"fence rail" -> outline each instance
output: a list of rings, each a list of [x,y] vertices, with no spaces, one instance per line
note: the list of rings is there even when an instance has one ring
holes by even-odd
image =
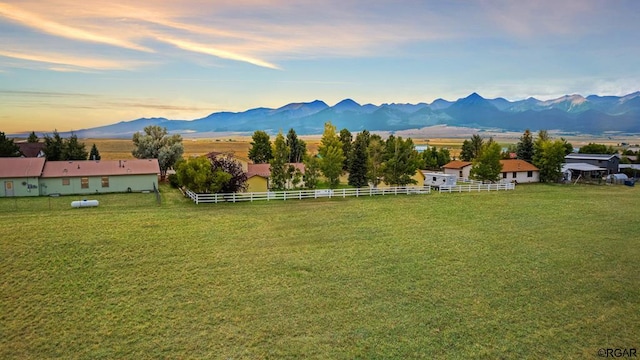
[[[217,194],[198,194],[186,189],[185,194],[197,204],[204,203],[234,202],[282,200],[295,200],[325,198],[339,198],[364,196],[414,194],[431,194],[431,186],[418,187],[420,186],[413,186],[411,187],[366,188],[307,190],[268,192],[233,193]]]
[[[439,193],[447,192],[445,193],[460,192],[470,192],[475,191],[477,192],[484,191],[515,190],[515,183],[503,183],[491,184],[473,183],[475,184],[463,185],[439,186]]]

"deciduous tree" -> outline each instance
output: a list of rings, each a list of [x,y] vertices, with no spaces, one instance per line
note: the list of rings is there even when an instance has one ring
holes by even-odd
[[[133,156],[139,159],[158,159],[160,168],[161,178],[165,178],[167,170],[173,167],[177,161],[181,159],[184,149],[182,142],[182,137],[178,134],[168,136],[167,129],[156,125],[152,125],[144,128],[144,133],[136,132],[133,136],[133,140],[134,149],[132,152]]]
[[[409,137],[405,140],[400,137],[390,136],[386,142],[384,159],[385,157],[385,161],[382,167],[383,178],[386,184],[402,186],[416,183],[413,177],[418,169],[423,165],[421,157],[415,149],[413,142]]]
[[[315,189],[318,183],[320,175],[320,163],[318,157],[315,155],[306,155],[304,159],[305,168],[305,172],[303,176],[304,183],[306,188],[311,189]]]
[[[247,177],[242,167],[241,163],[234,159],[228,155],[220,156],[210,157],[213,176],[220,178],[215,181],[218,181],[227,177],[219,173],[222,172],[229,174],[230,176],[228,180],[223,182],[221,188],[216,192],[227,193],[242,192],[247,190]]]
[[[320,168],[325,178],[328,180],[330,188],[335,188],[339,183],[339,177],[342,172],[342,168],[345,158],[343,151],[342,144],[336,133],[336,127],[329,122],[326,122],[324,126],[324,132],[318,150],[320,157]]]
[[[268,163],[273,157],[272,148],[270,138],[268,134],[265,131],[259,130],[255,131],[252,137],[251,147],[248,153],[248,157],[256,164],[264,163]]]
[[[381,182],[382,174],[382,165],[384,161],[384,142],[378,134],[371,135],[369,140],[369,144],[367,148],[368,155],[367,176],[371,184],[375,187]]]
[[[271,184],[271,188],[275,190],[285,190],[288,178],[288,171],[287,163],[290,154],[290,150],[286,143],[283,133],[279,131],[274,142],[272,151],[273,157],[270,161],[270,170],[271,174],[270,178]]]
[[[499,180],[502,169],[502,164],[500,163],[501,155],[501,148],[498,143],[490,139],[483,147],[473,162],[473,166],[470,172],[470,177],[473,179],[485,182],[495,182]]]
[[[561,167],[565,157],[565,147],[563,141],[559,140],[554,141],[547,139],[548,140],[541,141],[537,147],[534,164],[540,171],[540,182],[556,182],[562,178]]]
[[[579,153],[584,154],[615,154],[617,151],[611,146],[607,146],[603,144],[592,143],[588,143],[590,144],[583,146],[579,149]]]

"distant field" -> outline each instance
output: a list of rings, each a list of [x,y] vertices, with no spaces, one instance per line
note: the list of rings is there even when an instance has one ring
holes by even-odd
[[[640,348],[639,189],[638,187],[524,185],[511,192],[474,193],[208,205],[194,205],[169,188],[162,188],[162,205],[158,205],[153,194],[99,195],[99,208],[71,209],[69,204],[75,197],[0,200],[0,359],[78,358],[83,359],[196,358],[314,358],[321,359],[496,358],[596,358],[598,348]]]

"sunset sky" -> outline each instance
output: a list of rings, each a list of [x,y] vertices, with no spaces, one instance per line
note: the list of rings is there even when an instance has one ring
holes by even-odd
[[[0,131],[70,131],[145,117],[164,117],[172,119],[196,119],[217,111],[242,111],[256,107],[279,107],[291,102],[307,102],[319,99],[333,105],[346,97],[363,103],[406,102],[430,102],[440,97],[452,101],[476,91],[486,98],[503,97],[514,101],[532,96],[544,100],[568,94],[623,95],[640,90],[640,0],[492,1],[380,1],[182,0],[101,1],[39,0],[0,1]]]

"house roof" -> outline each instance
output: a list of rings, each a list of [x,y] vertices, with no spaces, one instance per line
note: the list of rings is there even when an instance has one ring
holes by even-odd
[[[160,174],[159,164],[157,159],[131,159],[129,160],[103,160],[95,161],[91,160],[73,161],[47,161],[41,174],[43,178],[68,177],[74,177],[134,175]]]
[[[28,158],[11,157],[7,158],[0,158],[0,178],[9,178],[32,177],[39,177],[42,173],[45,162],[45,158]]]
[[[458,160],[454,160],[444,165],[443,168],[450,169],[461,169],[467,166],[471,166],[472,164],[472,162],[462,161]]]
[[[271,176],[270,163],[263,163],[261,164],[248,164],[247,178],[250,178],[254,176],[258,176],[268,178]],[[297,169],[298,169],[303,175],[305,171],[305,167],[303,163],[288,163],[285,165],[293,165]]]
[[[537,167],[523,160],[515,159],[511,159],[507,160],[499,160],[502,165],[502,172],[513,172],[534,171],[540,171]]]
[[[609,160],[613,158],[614,157],[618,157],[619,159],[619,154],[585,154],[573,153],[565,156],[565,159],[587,160]]]
[[[560,171],[564,172],[568,170],[583,171],[605,171],[608,169],[599,167],[588,163],[563,163]]]
[[[46,144],[39,142],[34,143],[24,142],[20,142],[15,144],[19,147],[21,154],[25,157],[38,157],[39,154],[44,151],[45,145]]]

